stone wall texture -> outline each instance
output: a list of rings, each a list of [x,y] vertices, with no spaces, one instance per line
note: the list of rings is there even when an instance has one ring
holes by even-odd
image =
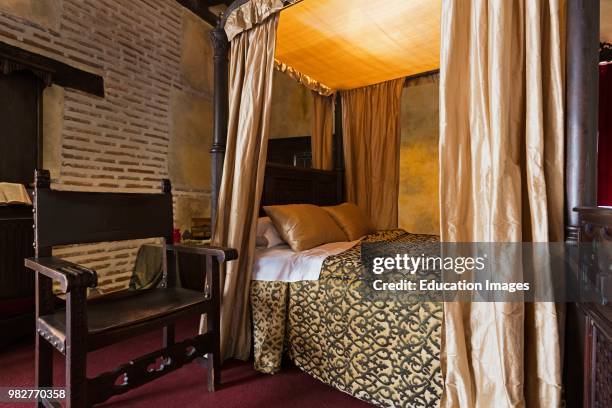
[[[128,192],[157,192],[162,178],[172,178],[175,208],[180,208],[181,220],[174,223],[183,228],[189,227],[191,217],[209,215],[210,199],[209,149],[211,130],[212,70],[211,47],[208,35],[210,27],[174,1],[164,0],[3,0],[0,4],[0,40],[38,53],[103,76],[107,95],[101,98],[67,88],[52,87],[45,91],[44,146],[45,164],[51,171],[53,188],[68,190]],[[137,250],[142,241],[131,241],[57,248],[55,253],[98,270],[100,277],[99,290],[103,292],[124,288],[128,282]],[[179,142],[189,143],[190,155],[182,161]]]
[[[310,136],[312,132],[313,98],[310,90],[309,90],[287,75],[279,71],[275,71],[273,79],[273,89],[271,110],[270,117],[270,134],[270,139],[294,137]]]
[[[424,81],[417,85],[405,87],[402,94],[401,107],[400,187],[398,208],[399,216],[399,227],[411,232],[439,235],[439,191],[438,181],[439,175],[438,164],[439,120],[439,82],[433,81]]]

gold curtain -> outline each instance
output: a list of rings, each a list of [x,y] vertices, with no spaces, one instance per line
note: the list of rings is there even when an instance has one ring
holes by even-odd
[[[305,87],[311,90],[316,92],[321,95],[325,96],[329,96],[333,94],[334,90],[319,82],[313,78],[296,70],[292,67],[276,59],[275,62],[275,67],[278,71],[282,72],[295,81],[296,81]]]
[[[341,92],[343,131],[343,142],[345,161],[346,196],[348,201],[356,204],[368,214],[377,229],[389,229],[397,227],[398,217],[400,122],[400,100],[404,82],[403,78],[374,85]]]
[[[246,360],[250,353],[251,331],[248,296],[255,245],[255,232],[263,184],[266,159],[274,63],[274,54],[278,14],[274,14],[261,24],[239,34],[231,41],[228,135],[215,231],[212,243],[238,249],[239,259],[228,263],[225,268],[221,314],[221,352],[224,358],[233,357]]]
[[[263,22],[270,16],[277,13],[286,7],[302,0],[248,0],[233,10],[227,15],[224,27],[226,33],[229,41],[233,41],[236,36],[241,33],[247,31]]]
[[[444,242],[542,242],[563,240],[563,205],[565,0],[444,0],[442,9],[440,95],[440,161],[441,235]],[[444,313],[444,355],[445,391],[442,402],[444,407],[557,407],[561,405],[561,355],[558,325],[562,312],[554,303],[446,303]]]
[[[312,90],[313,102],[313,112],[311,144],[312,156],[312,164],[313,168],[328,170],[332,170],[333,166],[333,127],[334,105],[334,96],[323,96]]]

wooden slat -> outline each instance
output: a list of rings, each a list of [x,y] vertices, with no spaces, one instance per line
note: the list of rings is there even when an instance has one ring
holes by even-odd
[[[57,245],[89,243],[172,236],[172,194],[144,194],[73,192],[38,189],[36,200],[38,245],[44,247]]]
[[[6,59],[41,72],[48,73],[51,77],[51,82],[55,83],[61,86],[80,90],[100,97],[104,97],[104,82],[101,76],[73,67],[64,63],[11,45],[0,41],[0,59]]]
[[[84,286],[95,287],[97,284],[97,275],[95,271],[77,264],[72,263],[63,259],[55,257],[40,257],[38,258],[25,258],[25,265],[26,267],[49,277],[60,284],[62,291],[66,292],[71,290],[72,286]]]
[[[299,204],[332,205],[341,203],[343,199],[341,191],[337,190],[338,179],[343,174],[337,171],[329,171],[280,165],[268,163],[266,167],[265,182],[261,202],[262,207],[268,205]],[[263,215],[263,210],[259,212]]]
[[[194,13],[212,26],[215,27],[218,21],[218,16],[209,10],[209,7],[216,6],[222,4],[228,5],[232,3],[230,1],[210,0],[177,0],[177,2]]]
[[[191,362],[211,349],[211,345],[215,340],[214,335],[207,333],[180,342],[159,350],[137,358],[125,364],[121,365],[114,370],[106,372],[88,380],[88,405],[98,404],[113,396],[122,394],[174,371]],[[116,384],[119,379],[124,381],[120,384]]]
[[[205,298],[205,293],[176,288],[178,289],[156,289],[139,293],[125,291],[115,295],[110,295],[97,299],[87,305],[88,325],[88,350],[90,351],[114,342],[173,323],[181,316],[196,315],[209,311],[212,306],[210,299]],[[66,329],[65,310],[61,309],[52,314],[39,317],[37,323],[37,328],[57,343],[56,348],[61,351],[66,338]]]

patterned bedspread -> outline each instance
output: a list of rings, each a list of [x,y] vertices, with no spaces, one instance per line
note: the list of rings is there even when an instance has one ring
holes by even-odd
[[[251,296],[254,330],[255,369],[268,373],[274,373],[280,370],[282,354],[286,352],[296,365],[314,377],[357,398],[382,406],[405,407],[427,407],[438,406],[442,390],[442,379],[439,361],[442,317],[442,303],[383,301],[366,299],[359,285],[364,285],[361,268],[361,249],[358,245],[351,249],[326,259],[323,264],[319,281],[288,282],[252,281]],[[364,242],[437,242],[436,236],[411,234],[401,230],[390,230],[372,234],[364,238]]]

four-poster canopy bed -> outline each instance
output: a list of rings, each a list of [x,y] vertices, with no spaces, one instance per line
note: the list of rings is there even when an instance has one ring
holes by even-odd
[[[564,121],[565,125],[564,212],[564,233],[566,242],[578,242],[581,220],[574,207],[596,206],[597,87],[598,2],[567,0],[566,41],[564,68],[566,73]],[[256,214],[261,212],[260,206],[299,203],[322,205],[338,204],[346,199],[344,144],[341,113],[342,99],[336,96],[333,170],[316,170],[270,164],[266,165],[260,204],[256,201]],[[250,0],[237,0],[229,7],[212,33],[214,48],[214,125],[212,154],[212,210],[217,229],[226,222],[219,218],[219,211],[225,210],[219,202],[224,169],[232,169],[232,165],[224,164],[227,136],[235,134],[228,126],[231,115],[229,108],[230,81],[228,67],[230,47],[227,20]],[[322,350],[309,351],[318,357],[321,366],[317,367],[296,348],[290,349],[290,355],[299,366],[316,377],[358,397],[381,404],[404,404],[406,400],[397,400],[398,393],[407,392],[423,405],[438,401],[441,389],[439,365],[435,366],[433,360],[440,358],[439,351],[426,353],[426,360],[432,364],[423,368],[430,378],[418,377],[419,384],[390,385],[384,390],[376,389],[378,379],[364,380],[362,376],[353,377],[345,371],[334,378],[326,377],[321,368],[333,370],[332,366],[326,366],[324,362],[329,355],[321,355]],[[327,290],[339,290],[326,274],[325,265],[331,269],[342,261],[336,257],[326,259],[319,283],[298,283],[287,286],[277,281],[268,287],[255,284],[252,290],[279,302],[302,302],[301,306],[318,301],[307,294],[312,292],[323,293]],[[566,334],[566,355],[564,367],[566,379],[573,378],[581,373],[580,348],[576,343],[581,329],[578,311],[569,305]],[[300,319],[321,322],[326,316],[305,313],[302,317],[289,316],[289,329],[295,337],[317,335],[300,328]],[[566,380],[565,399],[570,404],[580,400],[581,391]],[[421,324],[428,336],[432,335],[431,321],[424,319]],[[439,311],[429,310],[435,325],[440,322]],[[256,26],[258,22],[247,20],[242,21],[248,29]],[[255,347],[264,348],[270,346],[255,339]],[[248,263],[252,261],[252,252],[248,254],[241,253]],[[293,76],[303,83],[309,81],[294,72]],[[406,375],[406,371],[401,371],[388,377]],[[292,5],[293,1],[285,1],[283,6]],[[401,313],[393,308],[386,313]],[[356,301],[366,308],[373,306]],[[232,339],[236,340],[237,333],[232,331]],[[287,71],[283,66],[277,63],[277,68]],[[253,319],[259,320],[255,309]],[[344,382],[338,379],[345,374]],[[548,401],[558,401],[554,396]],[[239,35],[232,31],[232,38]],[[326,340],[318,337],[315,342]],[[436,346],[435,342],[425,346]],[[219,237],[228,231],[221,231]],[[352,363],[343,361],[346,366]],[[252,193],[257,195],[257,188]]]

